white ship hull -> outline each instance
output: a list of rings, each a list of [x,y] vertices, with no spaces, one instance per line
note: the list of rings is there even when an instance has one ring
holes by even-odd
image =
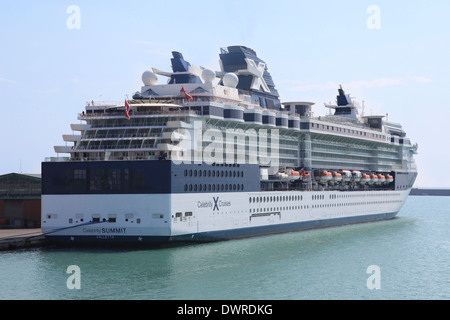
[[[211,241],[240,238],[268,234],[319,228],[394,218],[407,198],[410,189],[404,190],[370,191],[268,192],[211,193],[193,194],[114,195],[45,195],[42,199],[44,212],[59,212],[55,214],[48,214],[41,229],[51,240],[75,244],[90,243],[121,243],[126,244]]]

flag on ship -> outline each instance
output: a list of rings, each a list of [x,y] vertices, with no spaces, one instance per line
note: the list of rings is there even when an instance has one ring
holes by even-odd
[[[125,115],[127,119],[130,119],[130,117],[129,113],[130,107],[127,100],[125,100]]]
[[[184,95],[189,101],[193,101],[193,97],[187,93],[184,87],[182,87],[180,91],[180,92],[184,93]]]

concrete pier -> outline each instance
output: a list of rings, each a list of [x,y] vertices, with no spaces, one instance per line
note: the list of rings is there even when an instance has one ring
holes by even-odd
[[[39,247],[47,245],[48,243],[40,228],[38,229],[0,229],[0,251],[17,249],[26,248]]]

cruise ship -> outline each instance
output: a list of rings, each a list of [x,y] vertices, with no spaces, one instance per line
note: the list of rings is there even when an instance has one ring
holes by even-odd
[[[140,90],[118,102],[89,101],[78,117],[78,122],[70,125],[72,134],[63,134],[64,145],[54,147],[57,157],[47,158],[42,164],[42,232],[54,243],[75,245],[92,244],[160,245],[224,240],[382,220],[394,218],[402,207],[418,175],[413,155],[417,154],[417,143],[413,145],[400,124],[389,120],[383,115],[364,115],[360,106],[338,85],[336,104],[323,104],[329,111],[326,116],[314,116],[315,103],[306,101],[282,102],[266,63],[250,48],[243,46],[231,46],[220,49],[219,59],[220,71],[190,64],[180,52],[172,52],[171,70],[152,69],[143,72]]]

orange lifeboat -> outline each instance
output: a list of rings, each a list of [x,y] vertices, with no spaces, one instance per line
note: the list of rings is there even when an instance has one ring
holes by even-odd
[[[365,173],[363,173],[360,180],[361,183],[364,184],[371,182],[371,180],[370,175],[369,175]]]
[[[332,173],[333,180],[336,182],[338,182],[342,181],[342,174],[334,171]]]
[[[378,176],[375,174],[370,174],[371,183],[377,184],[378,182]]]
[[[378,179],[378,183],[383,184],[381,183],[385,183],[386,179],[384,175],[383,174],[379,174],[377,175]]]
[[[333,176],[332,178],[332,173],[325,170],[323,170],[320,174],[320,180],[323,182],[327,182],[331,180],[332,180]]]
[[[294,180],[298,180],[300,177],[300,173],[297,171],[292,170],[294,169],[287,169],[286,172],[287,170],[287,174],[289,178],[289,179]]]
[[[392,183],[394,180],[392,175],[388,174],[386,176],[386,183]]]

